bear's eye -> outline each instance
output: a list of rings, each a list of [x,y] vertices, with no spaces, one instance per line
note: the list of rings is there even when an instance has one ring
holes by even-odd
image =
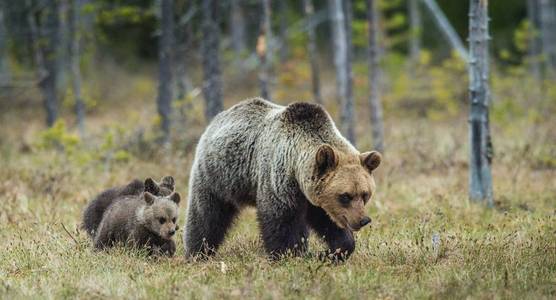
[[[362,194],[362,198],[364,202],[365,204],[369,199],[370,198],[369,193],[365,192]]]
[[[173,219],[172,217],[172,222],[175,223],[176,223],[176,217],[174,217]]]
[[[164,224],[166,221],[167,220],[163,217],[160,217],[159,220],[160,224]]]
[[[350,201],[351,203],[352,198],[349,194],[345,193],[343,194],[341,194],[338,199],[339,202],[344,205],[349,205]]]

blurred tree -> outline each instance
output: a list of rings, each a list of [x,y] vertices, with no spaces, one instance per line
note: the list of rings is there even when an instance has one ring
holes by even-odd
[[[259,57],[260,63],[259,82],[260,80],[261,97],[268,100],[272,100],[270,88],[271,74],[272,54],[273,50],[271,24],[271,0],[262,0],[262,14],[259,37],[257,43],[257,53]]]
[[[470,161],[469,165],[470,179],[470,184],[469,188],[470,198],[475,201],[485,202],[489,207],[493,207],[493,199],[491,165],[493,153],[489,125],[489,109],[490,103],[489,78],[488,39],[489,41],[488,20],[488,0],[470,0],[469,27],[469,45],[470,49],[469,72],[470,80],[469,85],[470,97],[470,110],[469,114],[470,134]]]
[[[312,0],[303,0],[305,16],[308,21],[307,29],[308,35],[308,46],[307,50],[311,68],[312,86],[313,95],[314,99],[317,103],[321,104],[323,103],[320,88],[320,78],[318,60],[317,53],[316,36],[315,29],[316,23],[315,25],[313,21],[314,9],[313,5]]]
[[[380,52],[379,39],[380,29],[379,24],[380,12],[377,6],[377,0],[367,0],[367,15],[369,31],[368,43],[369,83],[369,102],[373,141],[375,149],[381,152],[384,152],[383,113],[381,99],[380,80],[382,73],[380,62]]]
[[[279,54],[280,62],[284,63],[287,59],[289,52],[289,47],[287,34],[288,20],[288,1],[281,0],[277,2],[278,8],[277,13],[279,20],[279,33],[280,39]]]
[[[59,13],[58,2],[55,0],[44,0],[44,5],[37,7],[33,5],[32,1],[28,1],[29,7],[29,11],[28,19],[32,37],[32,43],[35,50],[35,61],[37,69],[39,87],[43,95],[43,101],[46,113],[46,120],[47,126],[51,127],[55,122],[58,117],[57,68],[58,53],[59,45]]]
[[[541,48],[541,44],[539,32],[540,25],[539,14],[539,6],[538,0],[527,0],[527,14],[529,21],[529,34],[528,41],[529,45],[528,50],[529,60],[529,64],[533,77],[537,80],[541,80],[541,69],[540,62]]]
[[[408,7],[410,23],[410,43],[409,48],[410,60],[412,65],[412,69],[416,66],[420,56],[422,24],[421,19],[420,8],[419,4],[420,0],[408,0]]]
[[[452,46],[465,61],[469,61],[468,54],[466,49],[461,40],[459,36],[450,23],[442,11],[438,6],[435,0],[422,0],[431,13],[437,25],[442,32],[445,36],[448,41]]]
[[[220,38],[220,32],[217,20],[219,15],[218,8],[218,1],[214,0],[202,0],[202,11],[203,15],[202,26],[202,34],[201,47],[203,71],[203,92],[205,100],[205,116],[208,123],[211,119],[223,109],[222,90],[222,85],[219,54]]]
[[[71,18],[70,11],[70,0],[57,0],[58,6],[59,25],[58,26],[58,42],[56,51],[57,53],[56,62],[58,66],[56,67],[57,75],[57,91],[65,91],[67,86],[68,80],[67,71],[71,69],[71,59],[65,59],[71,56],[70,55],[71,48],[70,33],[69,31],[70,27],[69,23]]]
[[[158,111],[161,121],[161,127],[163,135],[161,141],[164,144],[168,143],[170,139],[171,109],[173,83],[172,78],[172,56],[174,27],[173,4],[173,0],[160,0],[160,23],[161,33],[159,39],[159,79],[157,105]]]
[[[177,14],[177,22],[174,36],[175,40],[173,60],[176,87],[176,98],[179,100],[183,100],[192,89],[192,85],[188,67],[192,59],[190,52],[192,45],[193,34],[192,25],[193,16],[197,10],[192,0],[188,0],[184,1],[174,1],[174,7]]]
[[[354,144],[356,143],[355,133],[354,110],[353,80],[352,62],[353,60],[353,45],[352,40],[353,32],[352,28],[353,20],[353,15],[352,0],[343,0],[343,6],[345,18],[346,44],[347,50],[347,62],[345,65],[347,77],[347,83],[346,100],[343,104],[341,117],[342,117],[341,123],[345,125],[344,131],[347,136],[348,140]]]
[[[231,0],[231,13],[230,24],[232,44],[235,54],[234,60],[237,67],[241,67],[241,59],[245,52],[246,48],[246,33],[244,17],[243,6],[243,0]]]
[[[540,20],[541,37],[542,41],[542,47],[546,68],[545,72],[553,76],[554,76],[556,72],[556,1],[552,0],[539,0]]]
[[[350,82],[347,65],[350,64],[349,59],[347,40],[348,40],[344,13],[345,13],[344,5],[342,0],[328,0],[328,6],[330,14],[333,46],[334,62],[336,73],[336,83],[337,101],[342,110],[341,112],[340,127],[342,132],[352,143],[354,142],[353,129],[353,124],[347,123],[350,121],[348,117],[349,111],[345,111],[350,93],[348,90]]]
[[[8,37],[6,28],[5,24],[4,13],[5,9],[3,0],[0,4],[0,63],[0,86],[6,86],[9,82],[11,77],[8,62],[8,50],[7,52]]]
[[[85,0],[72,0],[69,19],[68,22],[69,28],[70,54],[70,60],[72,80],[72,87],[75,104],[75,109],[77,124],[80,136],[83,139],[85,135],[85,106],[81,92],[81,81],[80,58],[81,28],[81,24],[80,17]]]

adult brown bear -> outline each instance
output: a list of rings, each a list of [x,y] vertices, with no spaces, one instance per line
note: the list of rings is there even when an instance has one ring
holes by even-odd
[[[355,248],[353,233],[370,222],[370,218],[366,216],[364,206],[376,190],[372,172],[381,163],[381,155],[376,151],[360,153],[339,133],[328,113],[319,105],[307,103],[294,103],[284,107],[259,98],[244,101],[217,115],[203,134],[198,145],[190,176],[186,228],[184,234],[185,251],[188,257],[200,254],[210,255],[216,251],[233,221],[243,207],[254,204],[257,209],[257,218],[266,250],[271,257],[275,258],[287,253],[298,255],[307,250],[308,227],[312,228],[329,246],[329,258],[338,259],[347,258]]]

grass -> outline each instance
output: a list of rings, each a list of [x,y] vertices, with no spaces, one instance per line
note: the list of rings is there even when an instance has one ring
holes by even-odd
[[[187,195],[187,179],[195,140],[203,126],[192,126],[188,141],[180,141],[173,149],[154,149],[147,154],[131,149],[129,157],[116,162],[103,158],[82,160],[58,149],[36,147],[43,126],[35,110],[19,107],[17,112],[1,114],[2,128],[0,171],[0,298],[203,298],[305,298],[312,299],[403,298],[554,299],[556,295],[556,216],[555,119],[535,125],[522,117],[504,128],[494,126],[493,133],[496,154],[493,171],[496,206],[492,210],[467,200],[467,128],[464,116],[450,121],[430,121],[425,119],[396,117],[387,120],[387,154],[377,174],[378,194],[368,209],[373,219],[372,226],[357,233],[357,252],[345,263],[336,265],[319,261],[311,255],[325,247],[311,236],[309,256],[272,262],[266,259],[258,234],[254,210],[248,210],[243,213],[217,255],[207,261],[188,262],[184,260],[181,233],[177,237],[178,253],[174,258],[150,258],[140,253],[120,248],[107,252],[94,252],[85,233],[79,229],[81,211],[88,200],[103,189],[126,182],[135,177],[159,177],[170,174],[176,177],[178,191]],[[148,106],[130,116],[126,113],[139,105],[133,102],[106,112],[89,115],[88,121],[91,137],[78,151],[84,151],[102,142],[104,133],[116,119],[123,128],[135,128],[137,120],[151,120],[155,109]],[[360,149],[370,148],[365,122],[358,123]],[[184,225],[182,204],[179,223]],[[359,120],[369,120],[363,115]]]

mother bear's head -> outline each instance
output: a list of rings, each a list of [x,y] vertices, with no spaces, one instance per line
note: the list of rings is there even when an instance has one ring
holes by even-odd
[[[311,203],[325,210],[329,216],[339,227],[356,231],[371,222],[365,211],[365,206],[371,198],[375,191],[375,183],[372,172],[381,164],[381,154],[376,151],[361,153],[346,153],[335,149],[326,143],[318,147],[315,153],[310,183],[306,184],[305,193]]]

